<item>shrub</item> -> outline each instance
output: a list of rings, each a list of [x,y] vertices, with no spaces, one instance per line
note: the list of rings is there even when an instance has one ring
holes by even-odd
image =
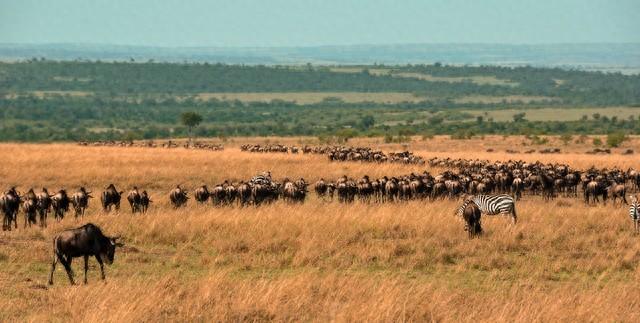
[[[627,138],[626,134],[622,132],[615,132],[607,135],[607,137],[606,141],[608,146],[611,147],[619,147]]]
[[[599,138],[597,137],[593,139],[593,145],[597,147],[601,146],[602,144],[602,140]]]

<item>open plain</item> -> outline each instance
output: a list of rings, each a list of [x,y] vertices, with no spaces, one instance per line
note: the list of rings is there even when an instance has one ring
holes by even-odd
[[[640,237],[634,233],[626,207],[608,205],[586,206],[581,198],[559,198],[546,203],[538,196],[525,196],[517,204],[519,221],[514,227],[503,217],[483,217],[484,236],[469,240],[460,219],[453,215],[460,200],[417,200],[385,204],[358,202],[348,204],[321,200],[311,193],[304,204],[290,204],[282,201],[256,207],[197,205],[192,198],[186,208],[174,210],[168,202],[169,191],[179,183],[191,193],[200,184],[214,185],[228,179],[236,182],[268,169],[276,180],[304,177],[310,184],[321,178],[399,175],[426,170],[439,173],[427,165],[382,164],[353,162],[331,163],[322,155],[248,153],[238,150],[241,143],[272,142],[295,144],[310,142],[311,138],[235,138],[221,151],[152,148],[84,147],[72,144],[1,144],[0,186],[4,189],[15,186],[22,192],[43,187],[73,191],[83,185],[96,196],[111,182],[125,192],[135,185],[149,191],[153,202],[148,214],[132,216],[125,200],[119,212],[103,213],[98,198],[92,199],[86,217],[77,220],[70,211],[59,224],[50,218],[48,228],[23,228],[23,214],[18,218],[19,229],[0,233],[0,321],[196,321],[540,321],[615,321],[636,322],[640,320]],[[563,149],[561,154],[505,154],[503,149],[528,142],[524,137],[487,137],[483,139],[459,140],[438,137],[404,144],[383,144],[381,138],[357,139],[349,144],[379,147],[386,151],[408,149],[424,157],[480,158],[492,160],[522,159],[527,161],[562,162],[577,167],[638,167],[636,155],[584,155],[587,144],[571,143],[564,147],[556,137],[549,140]],[[89,285],[70,285],[60,265],[55,273],[53,287],[47,284],[52,257],[52,237],[59,231],[89,222],[99,225],[109,235],[122,235],[125,246],[117,250],[114,265],[106,267],[106,281],[100,281],[97,263],[90,259]],[[640,141],[634,137],[622,148],[640,150]],[[81,258],[72,265],[79,281],[82,274]]]

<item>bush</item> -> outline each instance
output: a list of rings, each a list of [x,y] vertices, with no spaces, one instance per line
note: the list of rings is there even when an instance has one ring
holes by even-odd
[[[593,145],[597,147],[601,146],[602,144],[602,140],[599,138],[597,137],[593,139]]]
[[[563,145],[568,145],[568,143],[572,141],[573,137],[572,135],[568,134],[562,134],[564,135],[560,136],[560,140],[565,144]]]
[[[616,133],[611,133],[607,135],[607,139],[606,139],[608,147],[619,147],[627,138],[626,134],[622,132],[614,132]]]

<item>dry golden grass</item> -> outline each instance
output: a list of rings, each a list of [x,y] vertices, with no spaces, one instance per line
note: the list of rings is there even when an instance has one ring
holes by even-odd
[[[451,215],[458,201],[339,205],[311,197],[305,204],[293,206],[281,202],[258,208],[196,206],[191,202],[185,210],[171,210],[166,193],[178,182],[191,189],[203,183],[214,184],[222,180],[247,178],[259,171],[271,170],[275,177],[335,178],[345,173],[353,176],[399,174],[425,169],[419,166],[330,163],[321,156],[241,153],[237,148],[240,143],[263,141],[297,143],[310,138],[237,138],[222,152],[133,148],[86,147],[64,144],[38,145],[1,144],[3,166],[0,170],[0,187],[15,185],[24,192],[29,186],[73,189],[82,184],[97,192],[111,181],[124,190],[136,185],[149,190],[155,202],[147,215],[131,217],[125,204],[119,213],[103,214],[94,199],[84,220],[75,220],[71,214],[59,224],[52,221],[47,229],[32,228],[0,233],[0,321],[257,321],[542,321],[619,321],[634,322],[640,320],[640,237],[633,234],[624,207],[586,207],[577,199],[562,199],[549,203],[528,196],[518,204],[519,223],[512,228],[505,218],[485,218],[483,224],[486,234],[479,239],[468,240],[460,220]],[[51,238],[60,230],[93,221],[110,234],[123,234],[126,246],[117,251],[114,265],[106,268],[107,282],[100,282],[98,265],[91,259],[88,285],[70,286],[61,267],[57,269],[53,288],[46,285],[51,258]],[[416,141],[408,147],[427,157],[439,155],[501,159],[515,156],[498,153],[484,153],[484,147],[471,148],[481,140],[455,141],[439,137],[426,142]],[[517,155],[522,158],[555,160],[581,164],[633,165],[633,157],[564,154],[560,155]],[[517,142],[523,138],[487,137],[484,144],[499,146]],[[390,151],[402,146],[380,144],[378,139],[357,139],[353,144],[374,145]],[[82,274],[79,258],[73,265],[78,279]],[[627,144],[636,147],[636,138]]]

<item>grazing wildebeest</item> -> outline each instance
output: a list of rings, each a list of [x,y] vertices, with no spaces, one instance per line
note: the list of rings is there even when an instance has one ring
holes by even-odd
[[[66,190],[60,189],[51,199],[51,204],[54,214],[55,219],[59,221],[63,219],[65,212],[69,211],[70,202],[71,202],[67,194]]]
[[[37,194],[37,209],[39,214],[40,220],[40,227],[46,227],[46,219],[50,210],[51,204],[51,197],[48,192],[46,188],[42,188],[41,192]]]
[[[475,202],[471,198],[467,198],[462,205],[456,212],[459,215],[464,219],[465,223],[465,231],[468,231],[469,239],[482,234],[481,219],[481,210]]]
[[[186,206],[187,201],[189,198],[187,195],[187,191],[181,188],[178,184],[175,189],[171,191],[170,196],[170,201],[174,208],[178,208],[182,206]]]
[[[117,211],[120,207],[121,195],[125,192],[119,191],[115,188],[114,184],[110,184],[105,190],[102,194],[101,199],[102,205],[105,212],[111,211],[111,207],[114,206]]]
[[[202,203],[206,203],[210,196],[210,193],[208,189],[207,185],[203,185],[199,187],[194,191],[194,197],[197,202]]]
[[[142,190],[144,191],[140,194],[140,203],[141,211],[142,213],[146,213],[151,202],[153,202],[150,198],[146,190]]]
[[[17,230],[17,213],[18,213],[21,201],[21,197],[13,186],[12,188],[0,196],[0,210],[3,214],[3,230],[11,230],[11,223],[14,222],[15,223],[15,227]]]
[[[23,198],[23,202],[22,206],[25,214],[25,222],[24,226],[26,229],[27,225],[31,228],[31,225],[36,223],[37,205],[37,200],[36,195],[32,189],[30,189]]]
[[[138,212],[142,213],[142,197],[137,187],[138,186],[134,186],[132,190],[127,194],[127,201],[129,202],[131,209],[131,210],[134,215],[137,211]]]
[[[49,280],[49,284],[53,285],[53,276],[58,260],[64,267],[72,285],[75,284],[71,267],[72,259],[78,257],[84,257],[84,283],[87,284],[88,258],[93,255],[100,265],[101,277],[104,281],[105,277],[103,262],[105,262],[109,265],[113,263],[116,248],[123,245],[117,242],[118,237],[108,237],[104,235],[99,227],[91,223],[88,223],[78,228],[65,230],[58,234],[53,240],[53,253],[54,253]]]
[[[75,217],[84,216],[85,211],[88,206],[89,199],[93,197],[89,194],[92,192],[87,192],[84,187],[80,187],[79,191],[73,194],[71,198],[71,202],[73,206],[75,213]]]

